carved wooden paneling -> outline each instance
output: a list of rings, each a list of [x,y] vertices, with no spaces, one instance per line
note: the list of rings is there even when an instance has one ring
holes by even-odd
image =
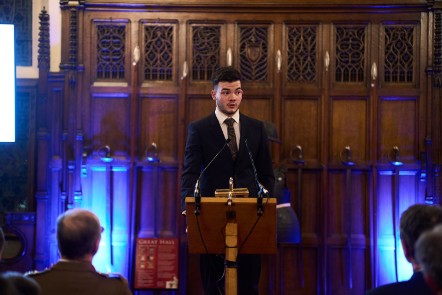
[[[221,23],[216,23],[197,22],[189,24],[189,31],[191,35],[189,38],[190,44],[191,63],[190,64],[190,77],[192,81],[210,81],[213,72],[222,64],[222,59],[221,54],[225,55],[227,52],[225,40],[225,24]]]
[[[269,67],[269,40],[271,27],[265,24],[261,25],[253,24],[239,24],[239,38],[238,42],[239,48],[239,52],[238,56],[240,60],[239,69],[244,80],[245,81],[255,81],[270,82]]]
[[[319,245],[322,241],[322,226],[321,221],[316,218],[317,214],[321,214],[323,207],[323,195],[320,188],[322,179],[320,171],[311,170],[307,170],[303,173],[302,182],[297,184],[302,186],[302,200],[300,200],[298,195],[294,193],[297,192],[297,187],[293,187],[288,184],[291,189],[292,195],[292,202],[294,210],[300,215],[302,210],[301,226],[303,243],[310,245]]]
[[[44,8],[39,15],[40,25],[39,29],[40,33],[39,32],[38,57],[38,68],[46,70],[50,68],[50,37],[49,16],[47,12]]]
[[[347,259],[348,254],[344,250],[332,248],[329,252],[327,269],[329,274],[327,281],[327,290],[326,294],[334,295],[363,294],[366,288],[365,279],[366,274],[363,270],[367,270],[367,251],[360,249],[354,249],[352,252],[351,266],[354,271],[352,278],[345,277],[345,272],[346,268],[342,266],[343,262]],[[337,267],[338,264],[341,267]],[[350,284],[350,279],[351,281],[351,287]]]
[[[158,198],[156,194],[157,193],[160,182],[158,174],[160,169],[158,163],[149,163],[146,161],[139,164],[140,167],[137,170],[137,201],[136,199],[137,208],[136,213],[140,215],[137,228],[136,229],[135,236],[142,238],[157,236],[157,231],[156,222],[157,218],[156,209],[153,210],[152,207],[156,208],[156,202]],[[153,211],[149,214],[141,214],[141,212],[148,212]]]
[[[272,98],[260,97],[256,97],[251,95],[247,95],[247,93],[243,94],[243,99],[241,103],[241,107],[240,108],[243,113],[262,121],[272,121]]]
[[[178,237],[178,218],[183,217],[178,214],[181,202],[177,198],[180,194],[180,189],[176,180],[179,179],[178,168],[176,165],[171,165],[167,166],[164,166],[160,175],[160,186],[157,197],[158,199],[158,221],[159,237]]]
[[[369,175],[363,172],[348,167],[345,172],[330,171],[329,176],[330,187],[328,197],[326,201],[329,207],[328,222],[327,220],[329,238],[332,243],[339,243],[343,242],[342,238],[348,234],[352,235],[353,242],[364,245],[366,241],[359,238],[366,236],[368,230],[367,223],[366,212],[368,204],[368,179]],[[346,232],[347,228],[350,231]]]
[[[300,145],[303,151],[304,158],[309,159],[313,159],[319,163],[320,157],[321,143],[320,136],[321,127],[320,116],[320,99],[316,97],[305,97],[297,99],[285,99],[284,102],[282,116],[284,123],[281,134],[281,139],[284,144],[282,153],[284,159],[290,158],[292,149],[294,149],[296,145]]]
[[[309,247],[303,247],[301,257],[299,253],[300,248],[293,245],[282,245],[279,249],[279,261],[281,269],[280,278],[280,288],[278,294],[285,295],[292,295],[295,289],[297,294],[304,295],[315,294],[317,291],[317,281],[320,280],[320,273],[318,272],[320,257],[318,249]]]
[[[383,98],[379,105],[379,152],[378,159],[383,162],[388,160],[388,156],[395,145],[400,149],[400,155],[402,159],[412,160],[416,160],[418,156],[418,142],[419,138],[418,129],[418,101],[414,98],[397,97],[399,98]]]
[[[104,81],[121,82],[129,82],[130,64],[130,55],[126,52],[132,52],[129,43],[131,25],[126,19],[94,19],[92,29],[92,49],[95,54],[95,58],[91,58],[91,66],[93,81],[96,82]]]
[[[290,198],[290,202],[299,220],[301,229],[301,243],[298,245],[291,244],[285,245],[281,245],[279,252],[281,256],[279,264],[281,275],[280,279],[281,294],[293,294],[294,287],[300,294],[311,294],[316,292],[317,288],[317,281],[320,279],[323,260],[322,259],[323,225],[321,219],[316,217],[322,214],[323,210],[323,202],[321,190],[321,170],[316,170],[305,168],[309,165],[308,160],[306,166],[301,165],[297,167],[289,168],[286,177],[287,186],[291,194]]]
[[[330,63],[330,52],[323,49],[324,45],[320,40],[323,33],[323,26],[319,23],[295,23],[287,22],[283,28],[283,39],[281,68],[283,88],[281,90],[284,94],[289,95],[297,94],[298,95],[319,95],[321,86],[324,81],[321,79],[323,67],[326,66],[328,71],[328,65],[324,65],[325,62]],[[328,52],[328,61],[325,60]]]
[[[343,173],[336,171],[330,171],[329,176],[329,180],[328,199],[326,200],[327,252],[329,259],[327,262],[327,276],[330,289],[328,294],[344,294],[363,293],[366,288],[365,281],[366,273],[369,269],[366,268],[364,263],[368,261],[368,242],[369,238],[368,215],[369,202],[368,187],[368,180],[369,174],[349,168]],[[338,271],[335,269],[338,262],[340,266]]]
[[[126,27],[122,25],[106,24],[108,25],[98,24],[96,29],[97,31],[97,55],[96,78],[98,80],[125,80],[125,74],[127,70],[125,67],[125,59],[124,59],[126,48],[125,40],[126,32]]]
[[[129,139],[129,120],[127,120],[129,113],[129,97],[122,97],[116,98],[107,96],[101,97],[101,95],[97,97],[93,97],[91,107],[91,113],[92,117],[90,118],[91,126],[91,132],[92,136],[90,139],[93,145],[94,150],[98,150],[101,146],[107,145],[110,147],[112,152],[116,151],[128,153]]]
[[[189,97],[188,102],[187,108],[188,110],[188,121],[191,122],[204,117],[206,116],[215,110],[215,103],[211,97],[208,93],[207,96]]]
[[[176,165],[164,164],[157,162],[151,162],[145,161],[139,163],[137,175],[138,180],[137,185],[137,195],[136,202],[138,210],[136,210],[139,215],[139,220],[136,226],[137,231],[136,235],[141,238],[152,237],[175,237],[177,234],[178,203],[176,197],[179,193],[178,187],[176,182],[178,169]]]
[[[366,77],[367,53],[367,27],[364,25],[336,25],[335,30],[335,44],[336,48],[335,57],[335,65],[334,80],[338,83],[361,83],[365,81]]]
[[[140,132],[139,149],[140,153],[153,143],[157,143],[159,159],[168,162],[177,160],[177,154],[178,144],[176,140],[178,135],[176,127],[178,123],[178,105],[176,97],[158,96],[160,97],[150,97],[142,98],[140,108],[140,125],[139,123]]]
[[[287,43],[287,80],[302,83],[318,83],[318,71],[317,67],[318,63],[318,29],[317,25],[287,25],[287,36],[285,39]]]
[[[330,136],[330,146],[331,148],[329,158],[331,162],[340,163],[344,158],[343,151],[348,145],[351,149],[353,159],[358,159],[355,161],[367,161],[368,159],[368,120],[368,109],[367,100],[363,98],[344,99],[334,98],[330,107],[331,115],[329,128]]]
[[[154,23],[146,23],[142,26],[143,32],[142,38],[143,42],[143,80],[154,81],[169,81],[174,80],[174,68],[175,56],[174,52],[176,40],[176,23],[163,23],[159,24],[156,22]]]
[[[345,172],[330,171],[329,176],[329,181],[330,185],[328,197],[326,201],[328,207],[327,222],[328,232],[327,230],[329,240],[332,245],[339,245],[344,246],[347,238],[351,238],[351,243],[359,247],[365,248],[368,237],[368,213],[367,213],[369,202],[369,180],[370,174],[364,171],[359,171],[348,167]]]
[[[382,46],[384,48],[383,73],[383,79],[384,83],[405,84],[410,84],[415,85],[417,76],[417,70],[419,65],[417,55],[419,51],[416,43],[418,42],[417,25],[402,25],[385,25],[383,29],[385,38],[380,41],[384,43]]]
[[[420,25],[416,22],[405,21],[397,22],[381,22],[379,29],[379,81],[381,86],[379,90],[382,94],[377,97],[377,109],[375,110],[377,143],[375,160],[379,163],[373,200],[374,213],[373,217],[374,249],[373,281],[376,286],[399,280],[407,280],[412,274],[411,267],[404,257],[399,236],[399,221],[401,213],[409,206],[415,203],[423,203],[425,199],[425,185],[419,181],[419,165],[420,149],[424,143],[423,109],[425,97],[419,95],[419,87],[423,60],[418,57],[422,52],[417,44],[421,38]]]
[[[140,37],[142,42],[141,49],[141,56],[143,68],[141,75],[143,81],[151,82],[156,81],[176,81],[176,69],[177,65],[176,54],[177,25],[176,21],[169,21],[163,20],[159,22],[158,20],[142,20],[141,23],[140,29],[142,33]]]

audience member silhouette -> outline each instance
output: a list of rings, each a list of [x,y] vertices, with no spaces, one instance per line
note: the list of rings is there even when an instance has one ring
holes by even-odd
[[[415,250],[414,246],[420,235],[426,231],[431,229],[437,225],[442,223],[442,208],[438,206],[434,206],[423,204],[416,204],[411,206],[402,213],[400,221],[400,236],[403,250],[407,261],[411,263],[414,272],[411,278],[407,281],[398,282],[385,285],[379,287],[366,292],[366,295],[393,295],[397,294],[404,295],[432,295],[431,291],[425,282],[420,263],[419,264],[415,257]]]
[[[37,284],[35,280],[20,273],[11,271],[10,271],[0,274],[0,295],[39,295],[41,290],[39,285]]]
[[[28,275],[35,279],[40,284],[42,291],[41,295],[85,295],[89,294],[98,295],[104,295],[131,294],[127,280],[120,275],[108,274],[104,274],[97,272],[92,264],[92,259],[98,250],[101,237],[102,228],[98,218],[95,214],[87,210],[81,209],[71,209],[60,215],[57,221],[57,238],[59,251],[62,259],[50,268],[40,272],[29,273]]]
[[[424,278],[427,284],[432,291],[434,295],[442,294],[442,225],[435,227],[432,231],[428,231],[422,234],[418,240],[415,246],[416,252],[416,259],[422,267],[424,275]]]

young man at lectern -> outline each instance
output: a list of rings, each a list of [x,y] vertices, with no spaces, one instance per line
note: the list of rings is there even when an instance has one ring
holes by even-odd
[[[182,178],[182,209],[185,210],[185,197],[193,196],[196,190],[204,197],[210,197],[215,195],[215,189],[229,189],[229,181],[231,177],[235,188],[248,188],[250,197],[257,197],[259,192],[265,191],[273,192],[275,182],[266,131],[263,122],[244,115],[239,110],[243,95],[240,72],[232,67],[221,67],[214,74],[212,78],[213,86],[211,96],[216,105],[215,111],[204,118],[189,124]],[[224,255],[201,254],[200,259],[200,271],[205,294],[223,294],[224,286]],[[261,266],[261,255],[250,255],[238,253],[238,294],[258,294],[258,288]],[[194,214],[194,212],[187,212],[187,214]]]

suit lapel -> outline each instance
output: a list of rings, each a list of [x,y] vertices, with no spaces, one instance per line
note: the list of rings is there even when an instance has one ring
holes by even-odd
[[[225,138],[218,120],[216,117],[215,113],[212,113],[212,114],[209,119],[209,123],[210,125],[208,129],[211,134],[210,133],[210,138],[213,138],[218,143],[222,146],[225,142]]]
[[[250,129],[248,124],[249,122],[246,116],[240,113],[240,143],[239,147],[238,154],[242,154],[246,149],[245,144],[245,139],[248,138],[248,130]]]

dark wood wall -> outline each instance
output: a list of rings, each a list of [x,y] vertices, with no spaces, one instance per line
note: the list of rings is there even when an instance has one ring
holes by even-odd
[[[133,243],[137,237],[175,237],[180,241],[180,294],[201,294],[197,256],[188,255],[184,219],[180,214],[180,173],[183,160],[187,124],[215,110],[210,95],[210,75],[216,67],[231,64],[242,71],[245,91],[241,112],[275,124],[281,143],[270,143],[275,167],[283,165],[287,170],[287,186],[291,193],[291,206],[301,219],[302,243],[278,245],[278,255],[265,256],[260,289],[262,294],[358,294],[375,285],[406,278],[409,273],[399,266],[403,260],[398,241],[398,221],[400,213],[413,203],[422,202],[439,203],[440,121],[439,91],[433,84],[433,37],[439,13],[438,1],[405,1],[401,4],[379,2],[333,1],[325,5],[318,2],[284,1],[268,4],[264,1],[226,1],[220,2],[190,1],[154,3],[147,1],[60,1],[63,31],[61,72],[49,73],[44,62],[40,67],[40,96],[47,98],[38,105],[36,204],[37,221],[36,268],[44,267],[56,259],[54,228],[55,217],[67,208],[77,206],[91,208],[101,216],[107,230],[105,250],[101,255],[110,259],[112,268],[132,279],[134,262]],[[147,151],[156,153],[158,161],[150,162],[145,155]],[[43,11],[42,31],[51,25]],[[135,61],[135,49],[139,47],[140,59]]]

